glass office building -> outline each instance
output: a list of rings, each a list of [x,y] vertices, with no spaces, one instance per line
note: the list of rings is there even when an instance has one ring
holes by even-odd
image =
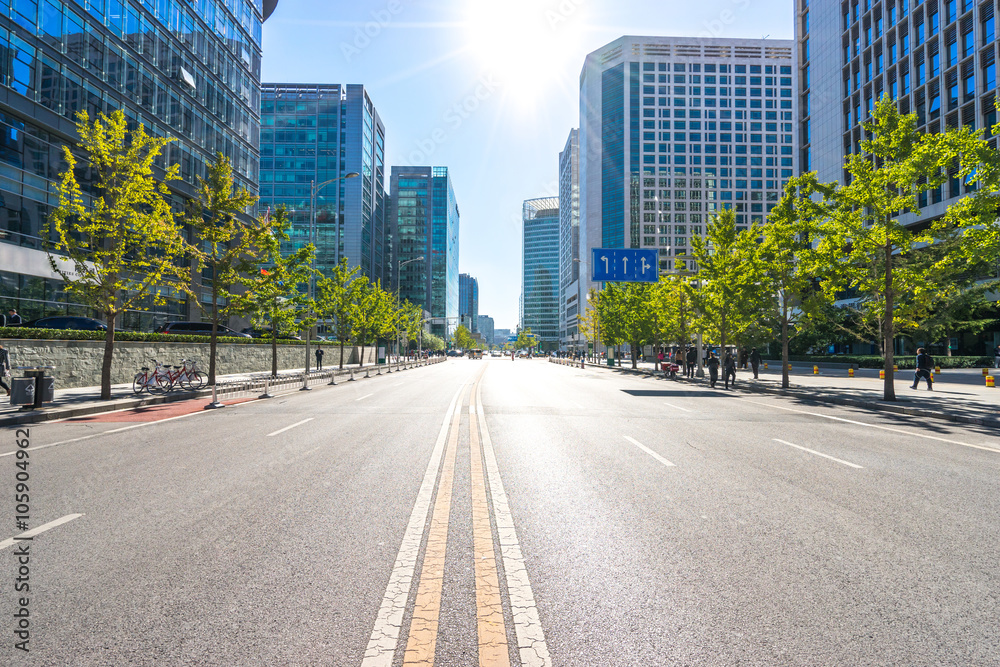
[[[523,205],[521,329],[528,328],[536,335],[541,350],[554,350],[559,346],[560,222],[559,198],[528,199]]]
[[[479,331],[478,324],[478,313],[479,291],[478,280],[470,275],[464,273],[459,275],[459,313],[462,323],[466,323],[471,333]]]
[[[345,256],[352,266],[360,266],[365,275],[386,285],[390,283],[387,239],[384,150],[385,129],[363,85],[264,83],[262,89],[261,126],[260,211],[284,205],[289,212],[292,224],[291,240],[286,250],[293,251],[314,240],[317,248],[316,268],[325,274]],[[329,182],[317,192],[315,225],[311,219],[311,183],[322,184]],[[342,178],[353,171],[361,176],[349,179]]]
[[[69,300],[43,249],[42,228],[57,199],[55,183],[63,166],[61,146],[75,144],[74,115],[83,109],[93,116],[122,108],[132,125],[142,123],[152,135],[175,137],[155,166],[179,164],[181,180],[171,183],[173,208],[179,212],[218,151],[230,158],[238,185],[257,192],[262,20],[273,10],[277,1],[244,0],[8,0],[0,20],[0,305],[17,307],[26,320],[46,314],[90,314],[85,307]],[[198,303],[176,294],[167,304],[125,314],[118,326],[146,331],[169,319],[199,318]],[[85,193],[90,191],[89,173],[78,174]]]
[[[559,157],[560,245],[560,288],[559,321],[561,349],[569,349],[580,345],[578,318],[582,303],[586,297],[580,288],[587,283],[580,281],[581,242],[579,205],[580,195],[579,168],[579,129],[572,129],[564,148]]]
[[[793,81],[793,40],[661,37],[623,37],[588,55],[581,75],[580,102],[581,271],[589,277],[590,248],[657,248],[662,272],[674,270],[674,257],[688,255],[692,236],[703,235],[707,219],[722,208],[734,208],[740,228],[764,220],[781,196],[785,182],[796,173],[795,99]]]
[[[393,255],[393,273],[399,272],[398,285],[393,274],[393,286],[399,288],[400,298],[422,306],[430,315],[431,333],[448,338],[459,324],[459,237],[460,215],[448,167],[421,167],[393,166],[391,170],[390,224]]]

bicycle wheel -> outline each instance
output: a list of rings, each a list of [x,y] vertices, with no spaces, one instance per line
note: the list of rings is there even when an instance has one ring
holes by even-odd
[[[156,374],[151,380],[148,388],[151,393],[162,394],[172,389],[172,384],[166,375]]]
[[[193,390],[199,390],[205,383],[205,378],[197,371],[190,371],[187,375],[185,383],[186,388]]]
[[[146,374],[141,372],[135,375],[133,383],[133,392],[136,394],[141,394],[146,387]]]

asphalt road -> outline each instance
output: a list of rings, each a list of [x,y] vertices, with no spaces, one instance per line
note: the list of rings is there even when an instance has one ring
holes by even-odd
[[[195,406],[31,426],[29,447],[30,529],[45,529],[30,540],[0,542],[0,664],[73,665],[640,665],[1000,665],[1000,493],[1000,432],[759,395],[743,396],[665,381],[528,360],[461,360],[206,412]],[[15,524],[16,431],[6,428],[0,437],[0,541],[22,534]],[[15,648],[19,597],[28,595],[29,654]],[[14,593],[24,543],[30,544],[30,592]]]

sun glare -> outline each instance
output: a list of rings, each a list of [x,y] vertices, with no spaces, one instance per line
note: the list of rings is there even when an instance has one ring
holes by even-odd
[[[579,59],[584,19],[580,0],[566,0],[560,3],[539,2],[535,0],[469,0],[466,5],[465,23],[467,27],[468,48],[485,71],[500,81],[506,93],[521,98],[538,95],[548,87],[561,84],[557,78],[565,76],[569,64]]]

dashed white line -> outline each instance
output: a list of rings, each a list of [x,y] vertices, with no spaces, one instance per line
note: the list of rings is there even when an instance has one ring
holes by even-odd
[[[808,448],[775,438],[775,441],[812,454],[858,469],[864,469],[862,466],[840,459],[831,456]]]
[[[60,518],[27,531],[19,535],[0,542],[0,550],[8,548],[18,542],[32,538],[37,535],[85,515],[80,513],[66,515]]]
[[[272,437],[304,424],[308,422],[313,420],[315,418],[308,418],[288,426],[271,433],[270,433],[265,437]]]
[[[681,406],[665,402],[661,403],[668,407],[683,411],[684,412],[693,412],[693,410],[682,407]]]
[[[674,467],[674,464],[636,440],[628,436],[622,436],[628,441],[651,456],[658,461],[668,467]]]
[[[355,399],[356,402],[359,401],[366,399],[374,395],[375,394],[371,393],[369,394],[368,394],[359,398]]]

